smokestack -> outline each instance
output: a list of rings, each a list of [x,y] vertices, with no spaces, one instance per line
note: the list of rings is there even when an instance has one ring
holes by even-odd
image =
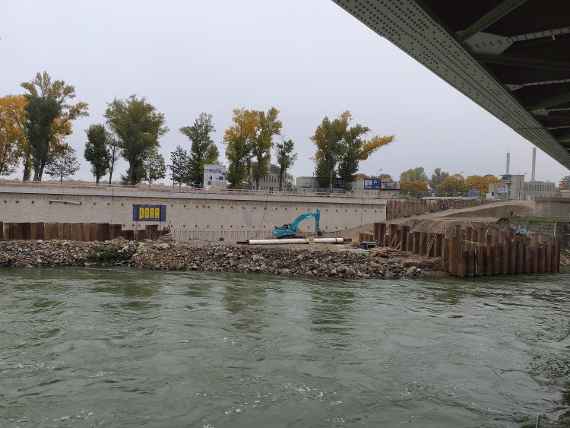
[[[507,153],[506,168],[506,175],[508,175],[510,174],[510,170],[511,154],[509,153]]]
[[[533,183],[536,179],[536,147],[532,149],[532,177],[530,181],[533,181]]]

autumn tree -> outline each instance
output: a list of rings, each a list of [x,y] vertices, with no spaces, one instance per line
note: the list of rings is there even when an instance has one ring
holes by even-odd
[[[34,171],[34,181],[42,181],[44,170],[49,160],[66,151],[64,147],[64,139],[72,133],[72,122],[82,116],[87,116],[88,104],[81,102],[73,102],[76,96],[74,86],[66,84],[63,80],[52,80],[48,73],[38,73],[31,82],[25,82],[20,85],[27,91],[25,95],[27,102],[26,111],[27,115],[26,130],[32,167]],[[29,178],[30,173],[26,169],[25,163],[24,179]]]
[[[96,180],[96,184],[99,184],[101,177],[105,176],[109,170],[111,157],[110,148],[112,137],[108,132],[103,125],[91,125],[86,132],[87,136],[87,140],[85,147],[84,156],[86,160],[90,162],[92,167],[91,169]]]
[[[489,185],[497,183],[500,181],[497,177],[492,175],[487,175],[483,176],[473,175],[475,176],[470,176],[466,178],[465,182],[467,189],[474,189],[478,191],[482,197],[489,192]]]
[[[436,168],[433,173],[431,179],[430,184],[432,188],[433,189],[437,189],[444,180],[450,175],[449,173],[444,171],[440,168]]]
[[[252,141],[251,150],[252,156],[255,160],[252,170],[252,177],[256,189],[259,189],[260,180],[268,174],[271,162],[271,151],[273,147],[273,137],[280,134],[283,126],[282,122],[278,120],[279,110],[273,107],[266,112],[255,112],[258,117],[256,134]]]
[[[166,169],[165,160],[163,156],[159,153],[157,149],[153,149],[151,152],[146,155],[143,161],[144,176],[149,185],[152,185],[152,182],[158,180],[162,179],[166,177]]]
[[[219,156],[219,151],[214,142],[211,135],[215,130],[212,115],[203,113],[195,120],[193,125],[181,128],[180,132],[189,138],[191,142],[190,154],[188,160],[189,173],[186,180],[199,187],[203,187],[204,165],[216,163]]]
[[[455,174],[447,177],[441,182],[437,189],[438,194],[444,196],[460,196],[464,195],[467,191],[467,186],[465,180],[463,176],[459,174]]]
[[[291,139],[285,140],[285,139],[280,142],[276,143],[275,147],[276,155],[276,162],[279,168],[279,191],[283,191],[283,186],[284,180],[288,170],[292,167],[295,162],[297,158],[297,154],[294,151],[294,143]]]
[[[108,125],[117,138],[121,153],[129,165],[126,177],[124,177],[124,181],[132,185],[136,185],[145,178],[145,169],[143,164],[146,158],[159,147],[159,138],[169,130],[165,125],[165,118],[163,114],[157,111],[155,107],[142,98],[138,98],[134,95],[125,100],[116,99],[108,105],[105,115]]]
[[[343,180],[345,188],[349,189],[359,168],[360,162],[368,159],[371,155],[382,147],[394,141],[394,136],[375,136],[369,139],[365,138],[371,129],[361,124],[350,126],[352,119],[351,113],[346,111],[338,119],[331,120],[326,116],[316,130],[312,139],[317,148],[315,157],[316,163],[316,173],[321,187],[329,187],[332,192],[334,180],[337,175]]]
[[[188,152],[181,147],[182,146],[177,146],[176,150],[171,153],[170,159],[170,163],[168,167],[170,171],[170,175],[172,180],[174,184],[178,184],[180,188],[180,186],[191,181],[190,175],[189,160]]]
[[[80,165],[75,155],[75,151],[70,145],[64,144],[57,152],[53,153],[46,164],[45,171],[48,176],[59,178],[61,184],[64,178],[74,175],[80,169]]]
[[[423,167],[419,167],[411,169],[402,172],[400,178],[400,189],[402,193],[412,196],[417,197],[427,193],[429,188],[428,178]]]
[[[394,140],[394,136],[387,136],[383,137],[377,136],[365,141],[364,136],[371,130],[361,125],[357,125],[348,129],[342,141],[342,151],[339,159],[338,174],[343,181],[346,190],[351,190],[351,185],[354,180],[354,175],[359,171],[359,163],[368,159],[370,155],[377,151],[382,147],[389,144]]]
[[[21,96],[8,96],[0,98],[0,176],[12,174],[22,157],[25,163],[29,157],[25,155],[29,152],[25,130],[26,112],[26,107],[27,101],[25,97]]]
[[[327,187],[332,191],[336,174],[336,168],[340,154],[342,149],[341,142],[349,126],[351,118],[350,112],[344,112],[338,119],[331,120],[326,116],[317,128],[312,138],[313,143],[316,145],[316,155],[315,153],[316,168],[315,172],[319,182],[319,187]]]
[[[243,109],[236,109],[233,113],[233,125],[225,131],[224,140],[226,147],[225,153],[229,162],[228,173],[228,179],[231,188],[240,188],[244,186],[249,175],[249,168],[251,157],[252,147],[257,134],[259,116],[257,112]]]

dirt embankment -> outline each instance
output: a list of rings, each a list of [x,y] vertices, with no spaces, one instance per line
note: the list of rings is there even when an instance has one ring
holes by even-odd
[[[214,245],[198,246],[180,243],[134,242],[118,240],[106,242],[41,241],[0,241],[0,266],[8,267],[121,266],[153,270],[215,272],[262,273],[295,277],[334,278],[344,279],[417,277],[439,269],[439,260],[420,258],[389,249],[365,252],[344,248],[319,247],[315,246],[289,247],[265,247]]]

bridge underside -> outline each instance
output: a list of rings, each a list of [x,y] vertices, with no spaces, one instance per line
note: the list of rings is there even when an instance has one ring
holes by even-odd
[[[570,0],[486,0],[464,1],[420,0],[332,0],[377,33],[393,43],[566,167],[570,169]]]

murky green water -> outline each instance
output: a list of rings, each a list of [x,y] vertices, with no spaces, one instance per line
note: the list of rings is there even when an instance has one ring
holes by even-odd
[[[534,427],[537,413],[554,418],[569,411],[570,351],[570,276],[467,282],[447,281],[374,281],[358,283],[294,281],[268,277],[91,270],[0,270],[0,427],[403,427]]]

